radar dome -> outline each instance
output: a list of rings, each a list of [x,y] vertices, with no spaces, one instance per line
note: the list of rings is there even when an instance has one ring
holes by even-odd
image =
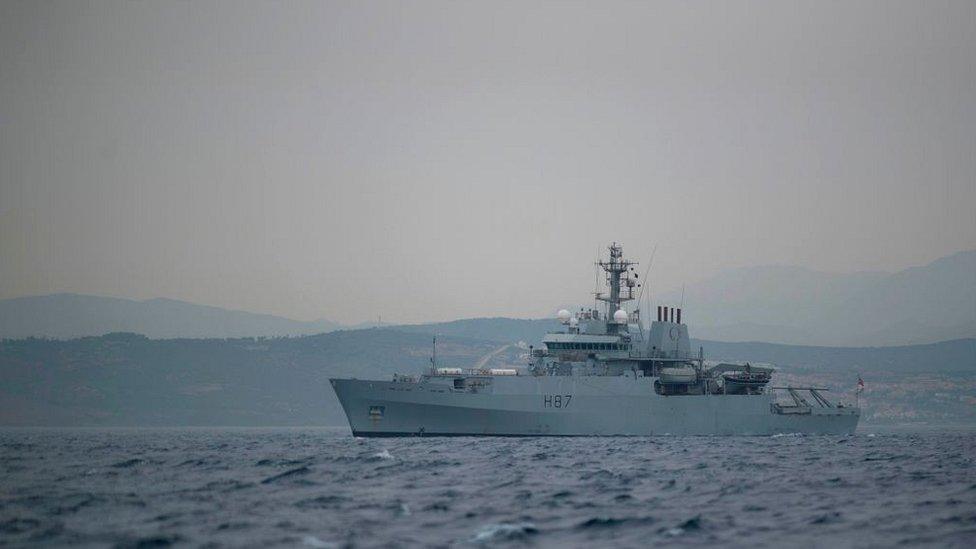
[[[569,321],[571,317],[571,313],[566,309],[562,309],[557,312],[557,317],[560,321],[564,323]]]
[[[618,323],[626,323],[628,319],[628,315],[626,311],[620,309],[615,312],[613,316],[614,320]]]

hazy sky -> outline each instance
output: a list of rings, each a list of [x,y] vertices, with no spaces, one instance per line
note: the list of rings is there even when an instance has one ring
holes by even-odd
[[[542,3],[232,2],[0,2],[0,298],[65,291],[136,298],[161,296],[307,319],[418,321],[489,315],[547,316],[560,304],[580,302],[593,289],[596,250],[614,239],[643,261],[657,243],[653,288],[663,290],[736,266],[781,263],[832,271],[897,270],[976,245],[976,2]]]

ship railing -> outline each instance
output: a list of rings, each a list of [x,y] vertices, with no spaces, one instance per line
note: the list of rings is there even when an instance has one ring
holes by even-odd
[[[490,376],[494,377],[505,376],[517,376],[526,375],[514,368],[482,368],[478,369],[468,368],[439,368],[429,375],[436,377],[480,376]]]

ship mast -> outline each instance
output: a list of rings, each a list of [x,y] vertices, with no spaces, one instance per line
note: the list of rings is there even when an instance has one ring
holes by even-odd
[[[638,275],[634,273],[632,278],[630,272],[632,267],[639,263],[623,259],[622,246],[615,242],[609,246],[610,256],[609,261],[598,261],[597,265],[603,269],[606,274],[607,284],[610,290],[608,295],[602,292],[595,292],[596,299],[605,302],[607,306],[607,320],[613,319],[614,312],[620,309],[623,302],[634,299],[633,291],[637,283],[636,279]]]

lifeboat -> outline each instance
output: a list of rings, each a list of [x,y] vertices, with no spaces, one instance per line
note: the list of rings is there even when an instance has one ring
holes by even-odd
[[[754,394],[761,391],[762,387],[769,383],[771,376],[769,372],[761,371],[739,371],[723,373],[722,377],[724,382],[724,394]]]
[[[697,374],[695,369],[690,367],[674,367],[672,368],[663,368],[660,370],[659,377],[661,383],[670,385],[681,384],[690,384],[695,382],[697,378]]]

